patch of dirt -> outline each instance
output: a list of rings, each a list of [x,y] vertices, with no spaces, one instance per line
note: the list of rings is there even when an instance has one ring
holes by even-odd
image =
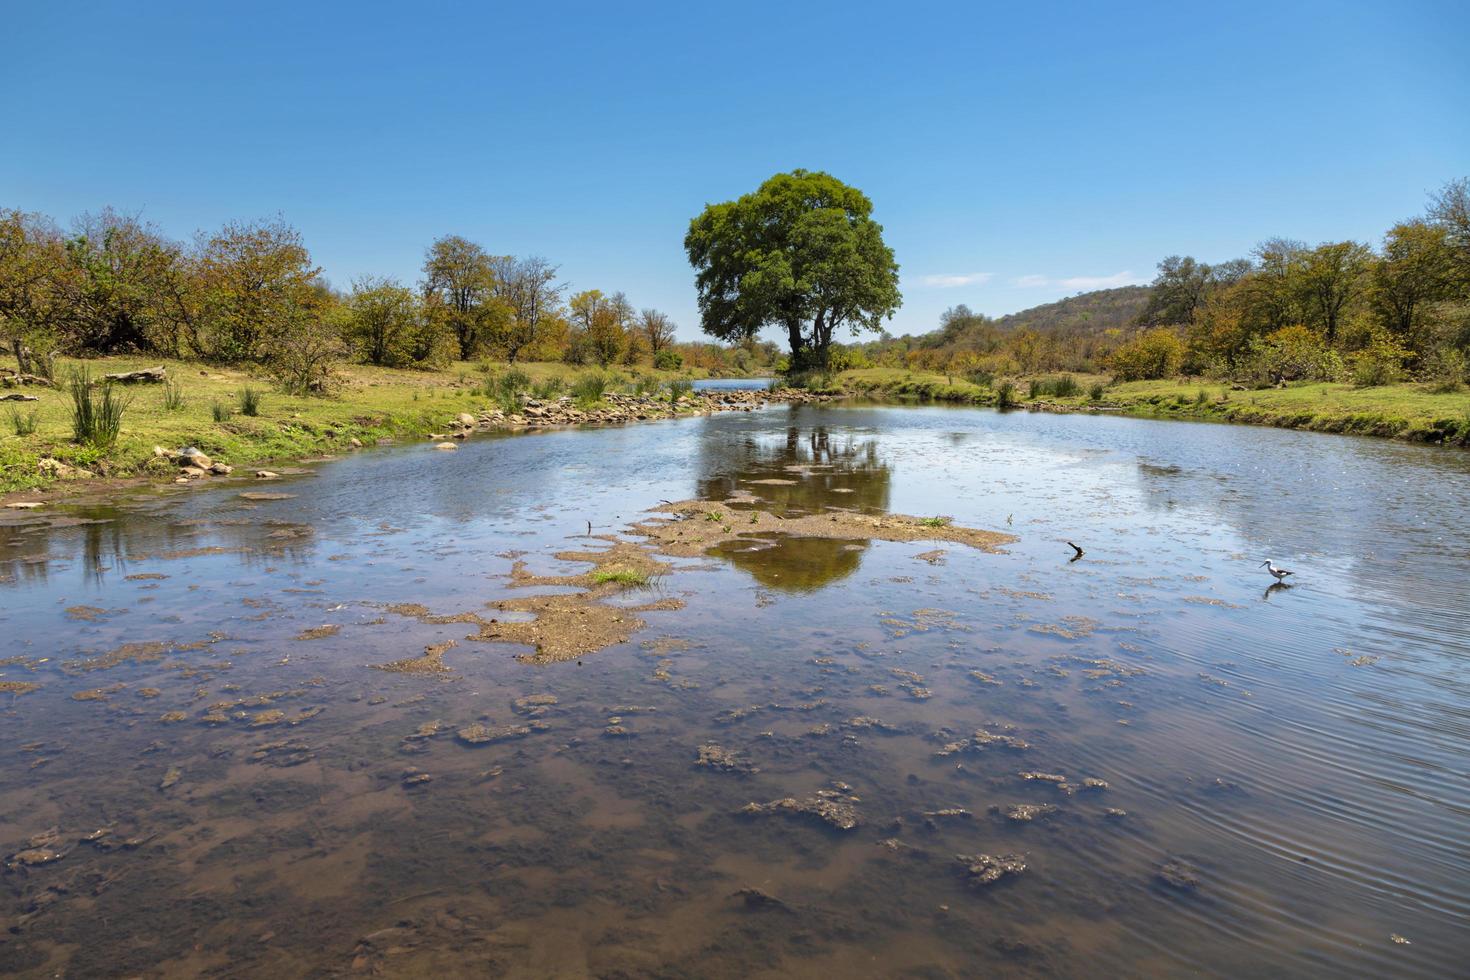
[[[710,547],[733,540],[753,530],[778,531],[791,536],[852,540],[878,540],[898,542],[941,541],[962,544],[992,553],[1000,552],[1002,547],[1018,540],[1015,536],[999,532],[967,528],[951,524],[934,525],[921,518],[904,515],[871,515],[842,510],[784,518],[769,512],[751,509],[733,510],[719,502],[692,500],[657,506],[652,512],[671,516],[654,518],[632,525],[631,531],[647,539],[656,552],[677,557],[702,556]]]

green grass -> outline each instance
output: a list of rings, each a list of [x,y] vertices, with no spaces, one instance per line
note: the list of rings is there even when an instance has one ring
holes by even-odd
[[[593,584],[616,584],[624,586],[643,586],[649,584],[650,578],[645,572],[627,569],[606,569],[593,572],[590,577]]]
[[[952,517],[942,516],[933,516],[919,519],[918,523],[925,526],[933,528],[940,528],[948,526],[952,521]]]
[[[239,405],[241,414],[252,418],[259,416],[262,399],[261,391],[247,385],[239,394]]]
[[[238,467],[286,461],[344,450],[353,437],[369,445],[379,438],[418,438],[440,430],[460,412],[476,413],[486,407],[481,375],[470,365],[457,364],[444,371],[403,370],[344,364],[342,386],[329,397],[294,396],[268,390],[254,418],[232,413],[245,386],[267,391],[268,379],[244,369],[140,357],[116,357],[87,360],[57,359],[58,376],[64,378],[71,369],[88,366],[94,375],[135,370],[164,364],[171,382],[127,388],[128,406],[114,444],[106,450],[74,442],[67,390],[30,388],[42,400],[31,404],[36,420],[34,431],[15,436],[9,424],[0,429],[0,493],[43,488],[51,481],[39,472],[38,461],[45,456],[113,477],[155,476],[173,478],[173,469],[154,461],[152,446],[197,446],[211,457]],[[560,363],[519,362],[515,367],[549,395],[587,369]],[[175,408],[168,407],[170,383],[187,384],[187,398]],[[657,372],[643,367],[643,373],[667,382],[689,372]],[[220,405],[221,417],[214,417],[214,403]],[[491,365],[491,370],[503,370],[509,365]]]
[[[1226,383],[1184,379],[1130,382],[1109,386],[1106,375],[1069,376],[1072,383],[1060,382],[1066,391],[1075,385],[1074,395],[1055,395],[1059,379],[1001,379],[988,391],[972,385],[949,385],[944,374],[889,368],[872,368],[844,372],[836,381],[847,393],[905,399],[922,392],[921,399],[1006,407],[1019,403],[1017,383],[1039,382],[1038,393],[1045,392],[1062,405],[1115,411],[1138,416],[1218,421],[1386,437],[1470,447],[1470,389],[1444,391],[1435,383],[1409,383],[1364,387],[1348,383],[1301,383],[1278,389],[1235,391]]]
[[[599,372],[589,372],[576,378],[570,385],[570,394],[579,406],[590,407],[601,401],[609,385],[609,377]]]
[[[11,427],[17,437],[24,437],[32,434],[36,431],[39,415],[38,411],[23,412],[11,406],[8,413]]]
[[[76,443],[104,450],[111,448],[117,440],[122,420],[130,401],[129,397],[119,392],[109,383],[93,385],[89,369],[82,367],[73,370],[67,387],[72,401],[71,420],[73,439]]]

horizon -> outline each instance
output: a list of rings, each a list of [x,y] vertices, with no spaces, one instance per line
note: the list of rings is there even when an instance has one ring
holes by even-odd
[[[267,4],[247,18],[176,4],[75,12],[27,8],[10,14],[19,51],[0,71],[13,136],[0,164],[0,204],[48,214],[60,224],[105,206],[143,217],[177,240],[231,221],[281,216],[299,230],[325,276],[339,289],[363,274],[417,281],[424,251],[439,235],[464,234],[496,254],[545,255],[574,290],[597,288],[670,313],[681,341],[700,340],[693,276],[682,247],[688,223],[706,204],[747,194],[773,173],[799,168],[825,171],[867,193],[901,268],[904,307],[884,327],[895,336],[933,331],[943,309],[959,304],[998,317],[1098,289],[1151,282],[1157,261],[1175,252],[1214,262],[1244,255],[1266,237],[1379,242],[1390,224],[1422,212],[1428,193],[1470,170],[1470,132],[1451,124],[1470,94],[1470,70],[1452,47],[1470,28],[1470,13],[1451,4],[1427,2],[1382,10],[1300,3],[1289,10],[1254,3],[1223,25],[1200,17],[1172,21],[1163,5],[1132,4],[1126,17],[1079,7],[1062,19],[1024,12],[948,11],[941,40],[921,8],[901,24],[885,22],[880,8],[842,8],[845,48],[803,40],[831,36],[831,21],[809,8],[766,18],[753,6],[735,26],[713,11],[626,12],[564,4],[574,35],[546,34],[551,17],[528,11],[465,12],[448,34],[441,17],[360,11],[333,3],[302,12]],[[388,67],[358,51],[403,50]],[[810,105],[821,104],[825,126],[812,124]],[[659,58],[629,53],[644,42]],[[480,38],[499,41],[487,58]],[[700,44],[721,30],[723,45]]]

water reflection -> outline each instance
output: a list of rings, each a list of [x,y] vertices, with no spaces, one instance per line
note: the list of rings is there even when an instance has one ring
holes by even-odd
[[[1470,750],[1466,558],[1470,551],[1470,454],[1268,430],[936,409],[797,408],[603,430],[470,440],[454,455],[410,445],[350,458],[269,485],[280,499],[242,500],[248,481],[94,508],[56,507],[0,526],[0,771],[0,861],[6,861],[0,972],[9,975],[455,975],[748,976],[1182,975],[1208,966],[1221,974],[1448,976],[1463,968],[1470,838],[1463,759]],[[649,613],[633,641],[568,664],[533,669],[469,637],[514,559],[556,572],[554,554],[637,519],[658,500],[740,495],[789,515],[840,507],[936,515],[1021,536],[1004,555],[910,544],[743,537],[664,583],[687,607]],[[853,800],[860,825],[842,832],[807,812],[744,810],[751,802]],[[954,855],[1022,855],[1027,870],[988,885],[974,883]],[[369,667],[418,655],[438,648],[446,671],[403,675]],[[1274,585],[1256,563],[1269,554],[1298,570],[1296,588]],[[443,617],[407,615],[395,603],[420,603]]]
[[[892,467],[880,457],[878,438],[858,438],[848,433],[835,436],[827,425],[787,425],[783,432],[752,434],[732,444],[727,435],[714,427],[700,443],[698,499],[721,501],[740,495],[752,495],[764,508],[780,515],[815,513],[834,507],[874,514],[888,511],[892,478]]]
[[[818,513],[835,508],[870,513],[888,512],[893,468],[881,459],[879,438],[857,436],[848,431],[837,435],[827,425],[787,425],[783,431],[754,434],[733,443],[714,427],[701,442],[698,499],[730,502],[734,511],[753,505],[782,517]],[[710,554],[727,560],[763,586],[789,592],[810,592],[855,573],[870,542],[865,540],[794,539],[782,534],[746,535],[711,549]]]
[[[726,560],[755,579],[762,586],[797,593],[811,592],[851,575],[859,568],[863,555],[871,545],[869,541],[797,538],[781,534],[745,535],[714,547],[707,553]]]

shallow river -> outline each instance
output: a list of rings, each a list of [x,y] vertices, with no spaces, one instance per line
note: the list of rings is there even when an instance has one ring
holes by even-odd
[[[1464,975],[1470,933],[1470,453],[1256,428],[967,410],[854,407],[772,409],[610,429],[472,438],[453,454],[406,444],[306,466],[278,481],[138,492],[113,504],[5,517],[0,539],[0,682],[41,686],[0,696],[0,974],[191,975],[878,976]],[[535,573],[577,572],[552,553],[598,546],[663,500],[728,499],[789,515],[839,508],[929,516],[1017,535],[1000,555],[951,544],[751,537],[690,560],[624,601],[680,598],[684,609],[652,612],[632,641],[562,663],[532,666],[452,617],[514,594],[507,575],[518,557]],[[741,813],[747,803],[823,802],[857,818],[845,831],[804,812]],[[451,640],[440,675],[374,670]],[[479,721],[523,736],[472,746],[454,733]],[[1265,558],[1295,570],[1291,588],[1268,588]],[[729,767],[696,765],[702,746],[719,746]],[[403,615],[405,602],[442,616]]]

